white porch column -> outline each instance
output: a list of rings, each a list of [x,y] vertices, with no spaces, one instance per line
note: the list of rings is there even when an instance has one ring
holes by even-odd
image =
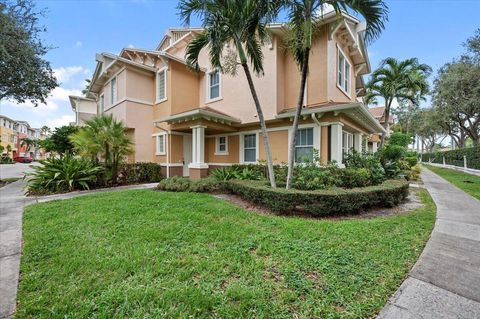
[[[377,142],[372,142],[372,153],[376,153],[378,148],[377,146]]]
[[[192,127],[192,162],[189,166],[189,168],[195,168],[199,169],[208,168],[208,165],[204,161],[205,155],[204,157],[205,147],[205,126],[198,125]]]
[[[331,145],[331,152],[330,157],[331,161],[336,161],[339,166],[343,168],[342,159],[342,146],[343,142],[342,137],[343,128],[342,130],[343,125],[340,123],[334,123],[332,124],[331,125],[331,135],[330,139]]]
[[[362,136],[364,136],[360,133],[355,133],[354,136],[354,150],[361,153],[362,151],[362,140],[363,142]]]

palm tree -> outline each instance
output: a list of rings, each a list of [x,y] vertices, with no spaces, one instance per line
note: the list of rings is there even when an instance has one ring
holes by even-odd
[[[103,159],[104,167],[110,172],[112,183],[116,182],[119,166],[125,157],[132,152],[131,141],[125,132],[126,128],[121,121],[117,121],[110,115],[101,115],[87,121],[84,126],[69,137],[72,142],[79,155],[91,158],[94,163],[98,163],[99,159]]]
[[[241,65],[246,76],[260,123],[267,160],[270,183],[272,187],[276,187],[270,144],[263,112],[253,81],[250,69],[250,64],[257,76],[264,74],[262,46],[269,36],[267,30],[267,23],[275,17],[282,1],[264,0],[182,0],[179,4],[180,15],[184,20],[185,24],[189,26],[192,15],[200,16],[204,30],[195,37],[188,45],[186,55],[187,63],[195,70],[199,70],[198,58],[202,49],[208,48],[211,65],[224,73],[228,68],[231,74],[235,76],[237,64]],[[222,60],[226,45],[234,45],[234,51],[229,57],[229,67]]]
[[[372,40],[379,36],[384,27],[384,23],[387,19],[388,12],[388,8],[382,0],[285,0],[285,8],[287,9],[289,17],[289,32],[286,43],[287,47],[292,53],[295,60],[300,69],[301,75],[300,89],[298,97],[295,115],[292,127],[292,133],[290,143],[290,149],[288,159],[288,168],[286,188],[290,188],[292,180],[295,155],[295,148],[299,121],[303,104],[311,50],[318,33],[318,24],[322,22],[326,5],[330,5],[339,16],[342,11],[353,11],[364,17],[367,27],[365,38],[368,41]]]
[[[31,147],[35,147],[39,144],[38,143],[35,139],[27,138],[23,138],[20,145],[23,147],[25,147],[25,156],[28,153],[31,148]]]
[[[7,156],[10,157],[10,153],[12,150],[12,148],[10,144],[9,144],[6,146]]]
[[[426,64],[420,64],[416,58],[412,58],[402,61],[398,61],[393,58],[387,58],[381,62],[380,67],[372,73],[371,81],[366,85],[372,94],[383,98],[385,102],[384,125],[387,134],[382,134],[382,139],[381,144],[383,144],[385,137],[389,137],[390,125],[388,120],[390,116],[392,103],[395,99],[408,101],[417,105],[428,92],[428,85],[427,78],[432,69]]]

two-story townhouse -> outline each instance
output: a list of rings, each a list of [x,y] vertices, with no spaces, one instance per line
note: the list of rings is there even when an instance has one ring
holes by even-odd
[[[0,145],[3,146],[3,153],[6,154],[7,152],[7,147],[9,144],[12,150],[12,151],[16,151],[16,146],[15,142],[16,132],[14,131],[15,125],[15,121],[5,116],[1,115],[0,116]]]
[[[72,105],[76,109],[97,108],[92,114],[112,114],[125,123],[135,144],[135,151],[131,161],[154,161],[162,165],[166,176],[180,175],[198,178],[206,176],[209,169],[240,163],[254,163],[265,159],[265,152],[260,137],[260,129],[253,101],[244,74],[239,71],[237,75],[223,74],[210,66],[207,50],[202,51],[199,61],[202,68],[198,74],[187,69],[185,59],[186,45],[203,29],[193,28],[169,29],[155,50],[123,49],[118,56],[105,53],[97,55],[97,65],[86,97],[71,97]],[[340,19],[333,13],[325,17],[319,36],[311,53],[310,68],[295,155],[296,159],[312,158],[314,149],[318,150],[322,162],[336,161],[341,164],[344,153],[365,148],[369,136],[385,130],[360,101],[364,88],[362,76],[370,72],[368,56],[364,41],[365,24],[345,13]],[[274,163],[286,162],[288,157],[291,126],[300,84],[300,72],[292,57],[284,48],[283,41],[286,30],[284,24],[274,24],[269,26],[270,41],[263,47],[265,76],[253,78],[267,123]]]

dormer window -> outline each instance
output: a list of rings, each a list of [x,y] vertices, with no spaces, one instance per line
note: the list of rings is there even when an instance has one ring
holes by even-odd
[[[219,99],[220,97],[220,74],[218,70],[216,70],[209,73],[208,74],[208,99],[211,100]]]
[[[337,83],[338,87],[348,95],[350,94],[350,84],[351,76],[350,74],[351,70],[351,66],[350,64],[343,53],[339,48],[338,50],[338,62],[337,60],[338,70]]]
[[[157,72],[156,79],[156,103],[164,102],[167,98],[166,85],[166,75],[167,69],[165,68]]]

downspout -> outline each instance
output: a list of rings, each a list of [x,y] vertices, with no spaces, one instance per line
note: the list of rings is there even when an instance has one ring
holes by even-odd
[[[320,122],[317,118],[315,113],[312,113],[311,116],[312,120],[320,127],[321,127],[321,123]]]
[[[166,166],[167,178],[171,177],[170,176],[170,160],[171,142],[170,135],[169,131],[157,125],[157,122],[154,122],[155,127],[165,132],[167,136],[168,149],[167,154],[167,164],[166,162],[167,168]]]

